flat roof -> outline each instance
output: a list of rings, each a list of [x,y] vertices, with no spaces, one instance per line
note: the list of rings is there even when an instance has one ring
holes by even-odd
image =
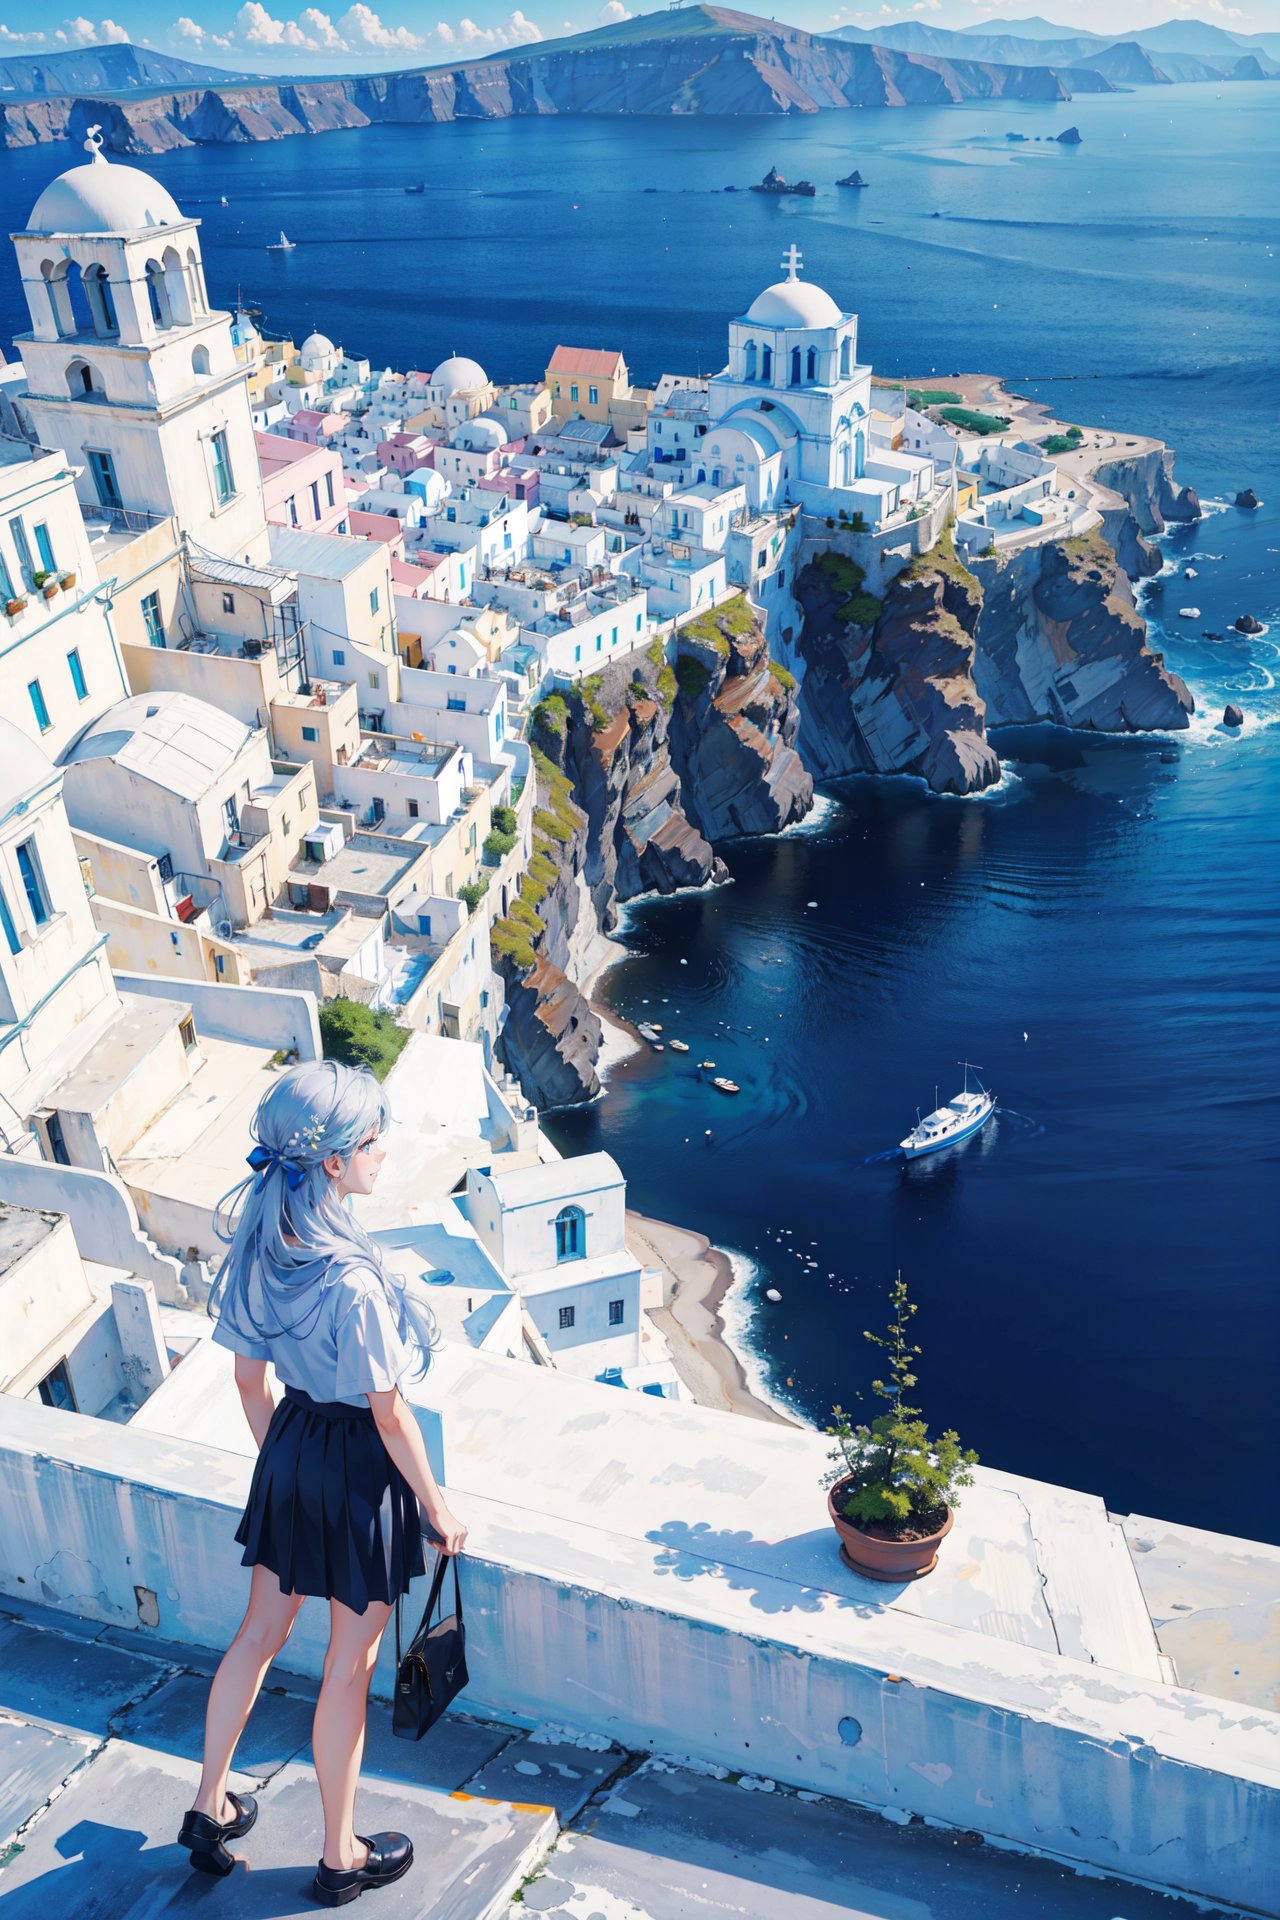
[[[403,851],[393,845],[372,844],[369,836],[357,834],[345,843],[342,849],[333,859],[321,862],[298,861],[289,870],[289,877],[295,881],[327,886],[331,889],[370,894],[385,894],[410,871],[421,855]]]
[[[356,571],[381,551],[380,543],[271,525],[269,530],[272,561],[279,566],[318,578],[341,580]]]

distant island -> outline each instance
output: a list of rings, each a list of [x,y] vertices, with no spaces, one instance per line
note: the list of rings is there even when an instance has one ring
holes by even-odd
[[[938,105],[972,100],[1059,101],[1074,94],[1183,80],[1267,79],[1280,73],[1268,36],[1238,36],[1193,20],[1113,41],[1031,20],[949,32],[910,21],[871,30],[845,28],[827,36],[705,3],[641,16],[562,39],[528,44],[458,64],[375,74],[245,79],[127,45],[0,60],[0,147],[83,138],[89,124],[101,124],[107,149],[122,154],[156,153],[194,144],[256,141],[384,123],[421,124],[530,115],[772,115],[866,106]],[[1186,52],[1168,37],[1186,36]]]

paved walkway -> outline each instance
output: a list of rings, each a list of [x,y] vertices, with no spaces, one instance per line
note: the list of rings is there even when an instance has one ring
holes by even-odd
[[[550,1728],[530,1731],[454,1713],[416,1746],[390,1737],[387,1707],[373,1704],[360,1811],[362,1828],[398,1827],[413,1835],[419,1864],[404,1881],[378,1895],[374,1920],[514,1920],[531,1912],[559,1920],[780,1920],[1002,1920],[1222,1920],[1202,1907],[989,1847],[978,1838],[892,1820],[747,1776],[718,1775]],[[11,1601],[0,1601],[0,1920],[157,1920],[209,1910],[220,1920],[294,1920],[317,1912],[307,1893],[319,1847],[318,1800],[308,1747],[313,1685],[283,1672],[274,1674],[246,1729],[233,1782],[260,1795],[256,1829],[233,1849],[244,1864],[222,1882],[192,1874],[173,1837],[193,1791],[207,1682],[217,1655],[194,1649],[136,1648],[132,1634]]]

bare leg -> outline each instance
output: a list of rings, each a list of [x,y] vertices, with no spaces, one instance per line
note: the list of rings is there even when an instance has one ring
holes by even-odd
[[[361,1615],[331,1599],[331,1634],[324,1665],[324,1675],[313,1724],[313,1756],[323,1805],[325,1834],[323,1860],[331,1869],[346,1870],[365,1865],[368,1850],[357,1840],[354,1829],[355,1796],[364,1746],[368,1690],[381,1639],[392,1610],[388,1604],[371,1602]]]
[[[193,1809],[224,1823],[235,1815],[226,1799],[226,1784],[234,1751],[269,1667],[287,1639],[302,1602],[302,1596],[282,1593],[276,1574],[263,1566],[253,1567],[250,1600],[241,1626],[218,1668],[211,1687],[207,1710],[203,1770]]]

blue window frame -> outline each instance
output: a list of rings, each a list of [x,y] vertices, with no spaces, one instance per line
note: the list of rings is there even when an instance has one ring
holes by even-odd
[[[82,701],[88,696],[88,688],[78,650],[73,648],[67,655],[68,667],[77,700]]]
[[[0,926],[11,954],[16,955],[22,950],[15,922],[2,889],[0,889]]]
[[[304,725],[301,730],[303,740],[309,742],[314,743],[318,741],[318,730],[316,727]]]
[[[41,927],[50,919],[50,909],[34,840],[28,840],[19,844],[16,849],[17,865],[34,924]]]
[[[41,732],[49,731],[52,724],[50,716],[38,678],[28,684],[28,692],[37,723]]]
[[[582,1209],[576,1206],[567,1206],[554,1218],[557,1263],[583,1257],[585,1253],[585,1216]]]
[[[336,648],[332,650],[332,658],[334,666],[341,666],[345,664],[345,651]]]
[[[149,643],[154,648],[164,648],[166,644],[158,590],[144,596],[141,602],[142,619]]]
[[[116,476],[113,459],[110,453],[86,449],[99,502],[104,508],[119,509],[123,504]]]
[[[466,704],[465,697],[449,696],[447,699],[447,711],[458,712],[466,712]]]
[[[624,1303],[622,1299],[608,1301],[608,1325],[613,1326],[619,1326],[623,1324],[624,1318]]]
[[[574,1327],[576,1314],[574,1305],[561,1306],[558,1311],[558,1325],[560,1330],[568,1330]]]
[[[8,522],[22,576],[28,588],[33,585],[34,567],[30,547],[23,522],[20,518],[14,517]]]
[[[2,553],[0,553],[0,598],[7,600],[17,597],[12,578],[6,561]]]
[[[376,587],[370,591],[369,598],[370,610],[371,614],[376,614],[379,609],[379,589]]]
[[[212,436],[211,443],[215,492],[218,504],[225,504],[233,498],[235,490],[227,436],[225,429],[218,429]]]
[[[34,526],[34,536],[42,568],[48,572],[54,572],[56,565],[52,545],[47,524],[41,523]]]

